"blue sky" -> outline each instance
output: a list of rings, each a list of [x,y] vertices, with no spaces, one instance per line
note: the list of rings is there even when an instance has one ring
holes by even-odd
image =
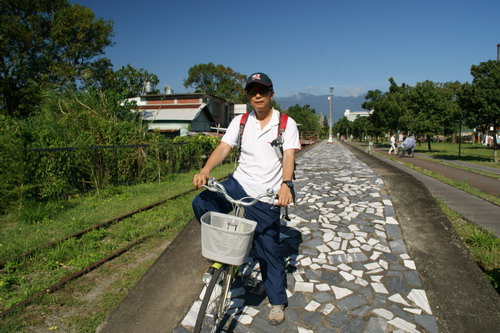
[[[70,1],[92,8],[97,17],[114,21],[114,46],[107,48],[105,56],[110,58],[116,69],[127,64],[146,70],[160,77],[160,91],[167,84],[177,93],[193,91],[182,86],[190,67],[200,63],[221,64],[245,75],[260,71],[267,73],[273,81],[277,96],[284,97],[303,92],[319,95],[328,95],[330,86],[334,86],[334,96],[356,96],[374,89],[387,90],[388,78],[392,76],[398,84],[405,83],[412,85],[427,80],[438,82],[458,81],[463,82],[471,81],[470,65],[497,58],[497,45],[500,41],[500,1],[496,0],[362,0],[327,1],[323,0],[298,1],[269,0],[265,1],[215,0],[210,1],[192,0],[171,1],[93,0]]]

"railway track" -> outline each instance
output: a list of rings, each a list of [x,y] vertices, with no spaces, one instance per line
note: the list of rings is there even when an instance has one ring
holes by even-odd
[[[55,283],[45,288],[39,290],[23,300],[14,304],[0,313],[0,318],[6,317],[15,310],[31,303],[38,297],[45,294],[52,293],[62,288],[68,283],[77,279],[125,253],[134,247],[153,237],[157,234],[165,230],[169,226],[163,226],[151,234],[144,236],[129,243],[108,255],[90,264],[84,268],[66,276]],[[12,260],[19,261],[31,257],[40,252],[57,246],[71,239],[80,238],[84,235],[92,231],[109,227],[113,224],[128,219],[137,214],[143,212],[153,209],[167,202],[195,192],[198,189],[194,188],[193,189],[176,194],[167,198],[119,216],[107,220],[100,223],[84,229],[78,232],[23,253]],[[5,261],[1,264],[1,269],[5,268]]]

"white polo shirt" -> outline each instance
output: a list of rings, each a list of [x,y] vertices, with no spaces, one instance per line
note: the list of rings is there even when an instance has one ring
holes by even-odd
[[[267,189],[271,188],[278,192],[282,182],[282,162],[278,157],[273,146],[270,143],[277,138],[279,130],[279,111],[273,109],[272,119],[262,130],[253,110],[249,115],[245,127],[242,139],[241,152],[237,168],[233,175],[235,179],[239,182],[247,194],[254,197],[266,192]],[[283,134],[284,141],[283,146],[284,151],[291,149],[301,150],[301,148],[297,126],[295,121],[289,116],[286,128]],[[237,146],[238,142],[239,128],[242,115],[233,119],[221,141],[223,141],[233,147]]]

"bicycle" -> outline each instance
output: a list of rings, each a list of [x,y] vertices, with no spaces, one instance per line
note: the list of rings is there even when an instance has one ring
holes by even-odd
[[[372,141],[370,141],[367,148],[366,148],[365,152],[370,155],[373,155],[374,151],[374,147],[373,147],[374,145]]]
[[[238,269],[247,257],[251,247],[253,236],[257,223],[238,216],[242,208],[254,205],[263,197],[270,197],[274,201],[276,195],[272,189],[268,189],[266,193],[260,195],[255,198],[247,197],[236,200],[230,197],[226,192],[224,186],[212,178],[203,186],[211,191],[221,193],[233,206],[233,215],[214,212],[208,212],[201,217],[202,235],[202,255],[211,260],[215,260],[206,273],[203,274],[202,279],[206,286],[205,293],[198,314],[193,332],[216,332],[224,326],[226,314],[230,304],[229,293],[230,287],[237,275]]]
[[[412,149],[408,149],[404,147],[403,143],[399,143],[397,147],[396,155],[399,157],[405,157],[406,154],[412,158],[414,157],[414,148]]]

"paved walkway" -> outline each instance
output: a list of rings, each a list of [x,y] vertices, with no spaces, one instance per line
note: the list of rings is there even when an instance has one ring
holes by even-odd
[[[329,144],[321,142],[299,157],[296,185],[299,199],[297,206],[290,211],[293,220],[282,227],[283,248],[287,257],[288,272],[287,277],[289,301],[285,322],[276,328],[266,324],[269,307],[262,288],[247,289],[235,285],[232,291],[234,313],[226,331],[245,332],[494,332],[500,325],[500,306],[498,296],[469,256],[426,188],[414,178],[363,153],[352,152],[339,143]],[[178,333],[191,331],[199,301],[196,297],[202,288],[199,279],[205,267],[193,253],[200,251],[196,225],[192,223],[173,243],[173,248],[167,249],[120,305],[100,327],[99,332],[173,331]],[[182,279],[171,279],[169,272],[170,267],[182,270]],[[246,272],[259,278],[258,265],[252,262]],[[414,203],[409,206],[406,198],[410,188]]]
[[[389,159],[374,155],[374,157],[399,169],[404,171],[422,182],[426,186],[433,196],[437,197],[443,201],[446,205],[458,213],[467,220],[493,233],[496,237],[500,237],[500,206],[499,206],[480,198],[443,183],[433,178],[417,172]],[[424,169],[434,171],[447,177],[459,181],[465,181],[471,186],[491,195],[500,196],[500,180],[486,176],[477,173],[455,168],[451,166],[445,165],[431,160],[405,157],[398,160]],[[350,144],[364,150],[364,145],[356,142]],[[377,149],[380,153],[386,153],[385,149]]]

